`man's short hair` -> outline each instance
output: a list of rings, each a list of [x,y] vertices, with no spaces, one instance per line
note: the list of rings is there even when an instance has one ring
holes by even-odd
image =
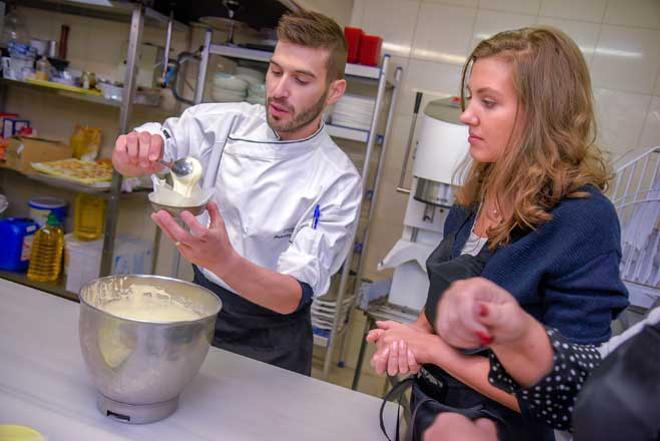
[[[344,73],[347,57],[347,46],[342,29],[335,20],[317,12],[301,9],[301,10],[283,15],[279,22],[277,29],[278,40],[306,47],[326,49],[329,53],[328,59],[326,63],[328,83],[335,80],[344,78]]]

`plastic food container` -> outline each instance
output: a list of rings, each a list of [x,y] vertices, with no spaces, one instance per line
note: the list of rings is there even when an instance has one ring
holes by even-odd
[[[7,218],[0,221],[0,243],[2,243],[2,251],[0,254],[0,269],[12,271],[25,271],[28,267],[32,243],[35,234],[38,228],[36,223],[33,220],[25,218]]]
[[[123,100],[122,99],[123,87],[114,85],[110,83],[104,82],[97,82],[96,87],[102,92],[103,96],[107,99],[119,101]]]
[[[362,35],[360,40],[359,59],[360,64],[372,66],[377,66],[380,59],[380,55],[382,43],[382,38],[374,35]]]
[[[38,197],[29,200],[28,202],[30,218],[34,220],[40,228],[46,224],[49,215],[52,211],[56,216],[61,224],[63,224],[67,214],[67,203],[63,200],[52,197]]]
[[[347,59],[348,63],[357,63],[359,59],[360,43],[361,38],[364,33],[361,28],[348,27],[344,27],[344,34],[348,49]]]

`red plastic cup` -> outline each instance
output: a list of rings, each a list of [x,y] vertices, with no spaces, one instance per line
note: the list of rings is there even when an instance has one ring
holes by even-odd
[[[363,34],[360,40],[359,63],[362,64],[372,66],[377,66],[380,59],[380,55],[382,44],[382,38],[378,36]]]
[[[344,32],[345,39],[348,47],[347,63],[357,63],[359,60],[360,49],[360,45],[361,39],[364,34],[363,30],[359,28],[345,27]]]

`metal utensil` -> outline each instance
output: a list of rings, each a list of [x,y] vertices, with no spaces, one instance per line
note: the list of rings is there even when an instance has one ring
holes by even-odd
[[[181,158],[174,161],[169,161],[159,160],[159,164],[160,163],[172,171],[175,175],[180,176],[184,176],[190,174],[193,170],[193,165],[189,162],[187,157],[185,158]]]

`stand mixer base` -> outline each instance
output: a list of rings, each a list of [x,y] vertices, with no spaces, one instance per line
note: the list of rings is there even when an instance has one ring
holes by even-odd
[[[129,404],[116,401],[109,398],[99,393],[97,399],[97,405],[100,411],[103,415],[118,421],[129,424],[141,424],[154,422],[165,418],[175,412],[178,406],[178,396],[170,400],[162,402],[149,404]]]

